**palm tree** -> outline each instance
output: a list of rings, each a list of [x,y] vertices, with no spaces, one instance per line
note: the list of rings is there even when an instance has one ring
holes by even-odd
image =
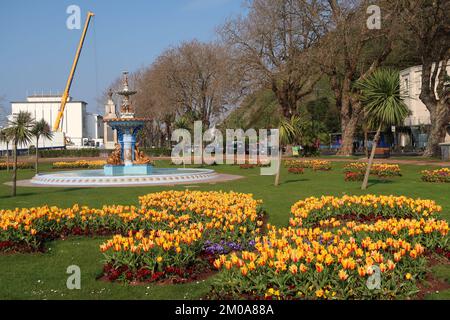
[[[42,137],[46,139],[50,139],[50,141],[53,137],[53,133],[48,123],[43,119],[39,120],[41,121],[36,122],[31,130],[31,134],[36,138],[36,150],[35,167],[35,171],[37,175],[39,172],[38,168],[39,150],[39,139]]]
[[[357,86],[360,89],[362,105],[363,104],[368,126],[373,127],[377,129],[373,142],[371,152],[366,171],[361,189],[365,190],[367,187],[368,180],[376,149],[383,127],[398,125],[402,123],[409,113],[409,110],[403,101],[403,98],[400,92],[399,75],[397,71],[389,69],[378,69],[368,78],[358,83]]]
[[[294,115],[289,119],[285,118],[281,119],[279,126],[279,139],[280,143],[279,150],[277,165],[277,171],[274,185],[277,186],[279,185],[281,166],[282,155],[282,151],[283,147],[291,143],[299,136],[300,132],[300,127],[302,122],[300,117]]]
[[[12,189],[12,197],[16,196],[17,169],[17,148],[19,144],[27,144],[31,142],[32,135],[31,130],[34,122],[30,113],[21,111],[15,116],[13,121],[10,122],[8,130],[9,131],[13,146],[13,174],[12,178],[13,182]]]

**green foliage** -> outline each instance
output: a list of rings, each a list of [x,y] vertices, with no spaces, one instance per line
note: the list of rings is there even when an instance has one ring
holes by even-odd
[[[365,108],[366,120],[370,126],[385,126],[398,125],[402,123],[409,113],[409,109],[404,103],[400,91],[399,74],[396,70],[382,68],[377,70],[368,78],[363,80],[356,84],[357,88],[359,88],[361,93],[361,101]]]
[[[171,150],[170,148],[166,148],[163,147],[159,148],[146,148],[140,149],[147,155],[151,157],[167,156],[171,156]]]
[[[276,98],[272,91],[265,89],[248,96],[243,102],[240,107],[233,111],[224,121],[221,126],[223,128],[240,128],[245,129],[252,128],[256,129],[265,128],[274,128],[280,120],[280,114],[278,103]]]
[[[52,139],[54,134],[53,133],[48,123],[43,119],[39,120],[41,121],[36,122],[31,130],[31,134],[35,137],[39,139],[41,137],[43,137],[47,139]]]
[[[40,149],[39,154],[41,158],[49,158],[70,157],[99,157],[100,155],[100,151],[99,149],[95,149],[91,148],[93,149],[77,149],[45,150],[41,150]]]
[[[31,130],[34,123],[32,117],[30,113],[21,111],[15,117],[9,124],[8,131],[12,141],[16,144],[28,144],[31,140],[32,134]]]
[[[332,103],[328,97],[321,97],[314,100],[310,101],[306,104],[306,109],[310,116],[311,114],[311,120],[315,122],[320,126],[323,127],[323,131],[328,133],[337,132],[341,131],[341,127],[339,115],[339,111],[336,106],[336,105]]]

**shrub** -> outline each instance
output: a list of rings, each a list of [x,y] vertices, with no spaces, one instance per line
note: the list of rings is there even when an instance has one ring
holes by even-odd
[[[50,158],[71,157],[99,157],[100,155],[100,150],[98,149],[90,148],[88,149],[72,149],[50,150],[40,150],[39,153],[40,157],[45,158]]]

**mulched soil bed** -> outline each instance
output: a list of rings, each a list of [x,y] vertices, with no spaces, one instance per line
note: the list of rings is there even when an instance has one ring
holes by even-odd
[[[125,280],[132,286],[137,286],[152,283],[159,285],[177,284],[190,282],[204,280],[217,273],[216,269],[213,267],[213,263],[217,256],[218,255],[210,255],[202,253],[199,259],[198,263],[187,268],[167,267],[163,272],[152,272],[146,268],[142,268],[134,272],[130,270],[125,266],[119,268],[115,268],[111,265],[105,265],[103,269],[103,274],[98,277],[97,280],[109,282],[113,282]]]

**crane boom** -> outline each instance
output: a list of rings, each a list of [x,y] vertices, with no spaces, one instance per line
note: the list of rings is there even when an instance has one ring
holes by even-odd
[[[72,82],[74,75],[78,62],[82,49],[91,18],[94,16],[94,13],[88,11],[87,17],[78,47],[66,85],[63,95],[61,99],[61,103],[58,114],[53,127],[53,131],[61,131],[61,121],[63,117],[64,113]]]

